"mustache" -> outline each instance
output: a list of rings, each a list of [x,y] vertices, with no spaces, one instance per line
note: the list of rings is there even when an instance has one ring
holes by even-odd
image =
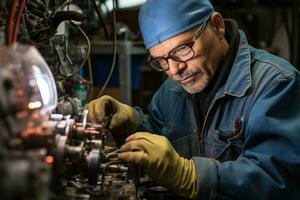
[[[199,69],[194,69],[196,70],[191,70],[185,71],[180,74],[175,75],[171,78],[173,78],[173,80],[178,81],[184,80],[185,79],[196,74],[200,73],[202,71]]]

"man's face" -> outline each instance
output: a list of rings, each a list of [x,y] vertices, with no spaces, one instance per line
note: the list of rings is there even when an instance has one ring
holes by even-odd
[[[189,60],[185,62],[179,62],[174,60],[170,58],[168,59],[169,69],[164,72],[174,80],[181,84],[184,89],[188,92],[192,94],[200,92],[209,84],[215,74],[216,70],[221,58],[222,50],[219,38],[217,36],[212,26],[209,23],[200,36],[195,42],[192,48],[194,52],[194,56]],[[160,57],[164,57],[168,56],[170,51],[175,48],[192,40],[196,33],[199,27],[195,27],[195,28],[171,38],[149,49],[150,53],[153,58]]]

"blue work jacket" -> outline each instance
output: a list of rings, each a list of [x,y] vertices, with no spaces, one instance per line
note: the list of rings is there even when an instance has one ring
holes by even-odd
[[[203,124],[199,124],[195,113],[198,109],[195,109],[192,96],[185,91],[180,85],[168,78],[155,94],[149,107],[149,112],[147,116],[138,110],[140,130],[164,135],[169,139],[179,154],[187,158],[192,158],[196,167],[197,176],[198,198],[202,200],[207,199],[273,199],[300,199],[300,74],[293,66],[286,61],[263,50],[255,49],[248,44],[245,34],[239,30],[240,40],[238,51],[226,83],[217,91],[211,103]]]

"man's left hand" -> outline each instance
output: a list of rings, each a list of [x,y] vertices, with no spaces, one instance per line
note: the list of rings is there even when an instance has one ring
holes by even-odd
[[[194,162],[179,156],[170,143],[166,137],[144,132],[139,132],[132,135],[127,138],[124,145],[120,149],[121,153],[118,155],[120,159],[126,162],[137,164],[141,165],[146,171],[150,178],[154,180],[159,184],[169,189],[173,192],[177,194],[186,198],[195,198],[197,195],[197,186],[196,171]]]

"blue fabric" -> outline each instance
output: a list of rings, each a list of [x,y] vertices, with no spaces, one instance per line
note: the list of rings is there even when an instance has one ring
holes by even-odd
[[[149,107],[149,115],[145,115],[139,109],[140,130],[166,135],[180,155],[194,160],[197,172],[198,199],[241,199],[245,200],[260,199],[299,199],[300,195],[300,73],[286,61],[265,51],[256,49],[249,45],[243,32],[239,30],[240,36],[240,42],[238,52],[230,73],[225,85],[221,87],[214,97],[204,124],[201,130],[197,130],[197,121],[195,117],[192,99],[188,93],[177,83],[169,78],[155,94]]]
[[[144,43],[147,49],[148,49],[163,41],[187,30],[201,24],[212,14],[213,10],[211,3],[207,0],[190,0],[186,1],[178,0],[148,0],[141,8],[139,14],[139,26],[143,37]]]

